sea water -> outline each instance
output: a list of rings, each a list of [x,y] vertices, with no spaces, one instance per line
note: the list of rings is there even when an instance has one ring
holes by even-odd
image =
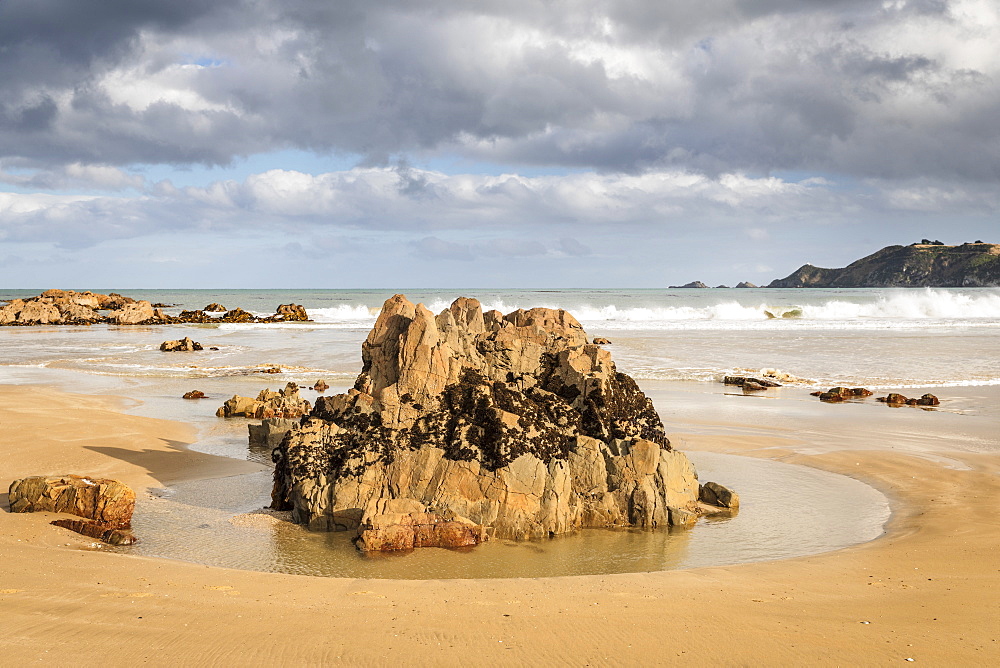
[[[889,434],[931,451],[947,438],[970,450],[998,450],[1000,357],[1000,289],[817,290],[813,289],[537,290],[398,290],[437,313],[459,296],[477,297],[485,308],[505,312],[538,306],[568,309],[590,335],[607,337],[618,369],[632,375],[653,398],[671,433],[672,423],[705,430],[795,434],[822,449],[866,446],[858,436],[843,428],[846,415],[807,396],[810,389],[844,385],[915,394],[933,390],[945,400],[933,419],[911,413],[874,412],[885,405],[851,406]],[[291,381],[308,388],[321,377],[331,385],[330,393],[348,388],[360,369],[360,347],[390,290],[118,290],[121,294],[171,305],[166,311],[174,314],[214,302],[268,316],[282,302],[304,305],[313,322],[260,324],[193,324],[146,327],[90,326],[0,327],[0,383],[51,383],[70,391],[117,394],[135,398],[135,413],[192,423],[201,433],[196,450],[266,462],[269,454],[247,451],[245,421],[215,419],[214,410],[232,394],[255,396],[263,386],[276,389]],[[650,553],[604,566],[604,572],[704,564],[709,551],[728,563],[832,549],[828,541],[789,537],[758,544],[791,543],[790,550],[766,549],[751,556],[722,549],[755,514],[746,510],[723,527],[706,521],[682,537],[617,532],[622,554],[638,539]],[[285,526],[265,539],[283,544],[282,566],[256,564],[248,567],[330,574],[315,565],[318,545],[343,557],[344,537],[303,534]],[[548,546],[477,550],[478,554],[547,553],[527,571],[548,575],[557,563],[579,562],[588,548],[612,539],[608,534],[593,539],[589,532]],[[718,382],[726,373],[775,368],[794,377],[785,387],[756,396],[743,396]],[[834,548],[878,536],[887,513],[884,499],[867,504],[872,510],[861,531],[839,532]],[[233,504],[200,502],[204,512],[241,513],[266,503],[266,475]],[[441,578],[416,565],[428,558],[414,555],[408,566],[378,567],[364,561],[358,576],[402,577],[395,570]],[[159,352],[160,342],[186,336],[201,342],[206,350],[193,354]],[[766,492],[741,480],[745,508],[768,505]],[[211,397],[196,403],[179,397],[193,388]],[[296,567],[286,553],[288,545],[298,545],[303,561]],[[34,295],[39,291],[6,291],[0,299]],[[857,506],[840,505],[843,516],[857,518]],[[665,546],[687,545],[682,559]],[[754,533],[775,522],[755,520]],[[715,467],[736,472],[741,467],[723,462]],[[454,572],[480,572],[468,563]],[[304,388],[303,395],[314,401],[316,392]],[[196,491],[173,490],[186,499]],[[281,374],[261,373],[270,368],[281,368]]]

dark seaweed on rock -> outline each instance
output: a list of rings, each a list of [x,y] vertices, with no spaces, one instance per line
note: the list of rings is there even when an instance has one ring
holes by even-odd
[[[351,390],[344,394],[318,398],[312,412],[275,448],[274,508],[291,509],[294,519],[313,528],[336,529],[372,524],[391,534],[391,527],[425,523],[423,515],[462,516],[512,538],[552,535],[583,526],[642,526],[691,521],[697,501],[697,478],[687,458],[671,449],[661,419],[633,379],[617,371],[608,351],[589,342],[580,324],[565,311],[542,308],[516,311],[505,316],[493,311],[484,314],[476,300],[461,298],[437,315],[399,295],[388,300],[362,347],[363,368]],[[387,514],[407,514],[411,520],[386,521]]]

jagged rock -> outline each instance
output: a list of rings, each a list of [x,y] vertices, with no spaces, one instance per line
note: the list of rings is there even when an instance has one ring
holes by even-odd
[[[223,316],[217,319],[213,318],[212,321],[218,321],[234,323],[258,322],[258,319],[250,313],[240,308],[236,308],[229,311]]]
[[[699,498],[703,503],[722,508],[726,508],[735,510],[739,508],[739,496],[734,492],[726,487],[714,482],[707,482],[699,487]]]
[[[193,390],[184,394],[181,398],[190,400],[206,398],[208,397],[201,391],[197,390]]]
[[[112,527],[106,524],[88,520],[59,519],[49,523],[53,525],[68,529],[85,536],[97,539],[112,545],[130,545],[136,543],[137,539],[131,530]]]
[[[0,325],[8,325],[17,321],[17,318],[25,304],[25,300],[17,298],[9,301],[4,306],[0,307]]]
[[[216,414],[219,417],[244,417],[260,419],[267,418],[299,418],[309,413],[311,408],[310,403],[299,396],[298,387],[295,383],[289,382],[286,387],[276,392],[266,389],[262,390],[256,399],[241,396],[237,395],[226,401],[223,406],[219,408]]]
[[[33,324],[57,324],[61,322],[62,317],[57,307],[49,301],[27,301],[23,306],[18,314],[17,319],[18,323]]]
[[[388,300],[362,347],[363,368],[353,388],[344,394],[318,398],[311,415],[273,451],[276,463],[273,508],[292,511],[293,520],[319,530],[354,530],[386,526],[384,515],[432,514],[441,517],[459,516],[501,538],[523,539],[549,536],[585,527],[668,525],[673,517],[686,524],[697,511],[698,483],[694,468],[682,453],[672,450],[652,404],[629,376],[617,372],[608,351],[589,343],[581,325],[565,310],[539,309],[483,313],[478,301],[461,297],[437,316],[398,295]],[[394,516],[387,526],[409,527],[414,522]]]
[[[484,527],[464,518],[453,516],[449,519],[433,513],[418,512],[409,513],[384,513],[369,518],[360,530],[356,545],[360,550],[364,552],[409,550],[422,547],[431,547],[454,548],[476,545],[486,539],[486,533]]]
[[[99,301],[99,308],[106,310],[119,310],[130,304],[137,303],[134,299],[129,297],[123,296],[117,293],[110,293],[107,295],[96,295]]]
[[[175,322],[188,323],[213,323],[218,322],[218,319],[212,316],[208,315],[202,310],[197,310],[193,311],[189,310],[183,310],[174,320]]]
[[[10,512],[30,512],[43,511],[67,513],[94,520],[111,528],[128,529],[135,504],[135,493],[127,486],[117,480],[82,477],[74,475],[52,477],[37,476],[12,481],[9,491]]]
[[[266,368],[256,370],[257,373],[272,374],[277,374],[284,373],[280,367],[268,367]]]
[[[701,289],[708,288],[708,285],[700,281],[693,281],[683,285],[677,285],[669,286],[669,289],[678,289],[697,288]]]
[[[330,386],[322,379],[318,379],[312,388],[318,392],[325,392]]]
[[[758,288],[759,286],[750,282],[740,282],[734,287],[742,289],[751,288]]]
[[[109,318],[112,323],[120,325],[127,325],[140,324],[154,319],[155,314],[152,306],[149,301],[142,300],[123,304],[118,309],[113,311],[109,314]]]
[[[287,418],[265,418],[260,425],[248,424],[249,438],[249,446],[261,449],[265,449],[269,452],[280,445],[281,441],[288,432],[298,428],[299,420]]]
[[[101,317],[94,308],[72,302],[65,302],[56,304],[64,324],[88,324],[100,321]]]
[[[212,303],[204,307],[203,311],[208,312],[225,312],[229,310],[220,304],[216,303]]]
[[[283,304],[278,306],[275,314],[272,319],[282,321],[308,321],[309,319],[305,308],[296,304]]]
[[[612,343],[609,339],[602,337],[596,337],[592,340],[594,345],[609,345]]]
[[[188,337],[184,337],[183,339],[162,342],[159,350],[167,352],[186,351],[190,352],[203,350],[202,345],[198,342],[194,341]]]

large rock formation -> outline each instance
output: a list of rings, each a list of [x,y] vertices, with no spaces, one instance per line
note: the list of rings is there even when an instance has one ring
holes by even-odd
[[[440,535],[488,535],[516,539],[550,536],[585,527],[639,526],[650,527],[690,523],[696,517],[699,484],[693,467],[683,454],[672,449],[653,405],[629,376],[617,372],[609,352],[589,342],[580,324],[566,311],[539,308],[502,315],[497,311],[483,312],[477,300],[460,298],[438,315],[398,294],[387,301],[362,347],[363,369],[349,393],[319,398],[310,416],[288,434],[275,451],[274,508],[292,511],[294,520],[320,530],[358,530],[361,550],[396,540],[385,536],[411,535],[417,527],[442,521],[459,522]]]
[[[806,264],[785,278],[772,281],[767,287],[774,288],[804,287],[821,288],[837,287],[852,288],[881,287],[981,287],[1000,286],[1000,245],[977,242],[951,246],[923,239],[922,243],[905,246],[888,246],[841,269],[828,269]]]

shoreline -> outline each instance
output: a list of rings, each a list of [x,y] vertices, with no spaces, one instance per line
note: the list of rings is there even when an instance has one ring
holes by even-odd
[[[711,434],[703,425],[688,431],[667,413],[670,438],[679,449],[716,451],[793,462],[855,477],[887,494],[893,511],[884,535],[874,541],[809,557],[677,571],[497,580],[356,580],[233,570],[144,557],[129,557],[88,549],[91,540],[47,525],[48,516],[0,514],[0,601],[5,611],[4,653],[10,660],[71,659],[84,665],[148,662],[346,663],[375,664],[399,661],[456,665],[477,654],[495,663],[700,663],[712,659],[740,663],[870,664],[909,659],[939,663],[981,663],[1000,655],[1000,616],[994,594],[1000,584],[1000,522],[993,512],[1000,498],[1000,456],[995,452],[954,451],[942,440],[935,454],[968,466],[963,470],[883,442],[881,449],[796,451],[791,440],[769,435]],[[185,447],[193,432],[187,425],[120,413],[112,399],[70,395],[39,387],[0,386],[3,414],[2,447],[8,455],[0,484],[5,490],[11,479],[49,471],[109,475],[143,490],[185,478],[195,470],[233,473],[263,469],[259,465],[201,454]],[[737,427],[718,419],[713,424],[726,432]]]

